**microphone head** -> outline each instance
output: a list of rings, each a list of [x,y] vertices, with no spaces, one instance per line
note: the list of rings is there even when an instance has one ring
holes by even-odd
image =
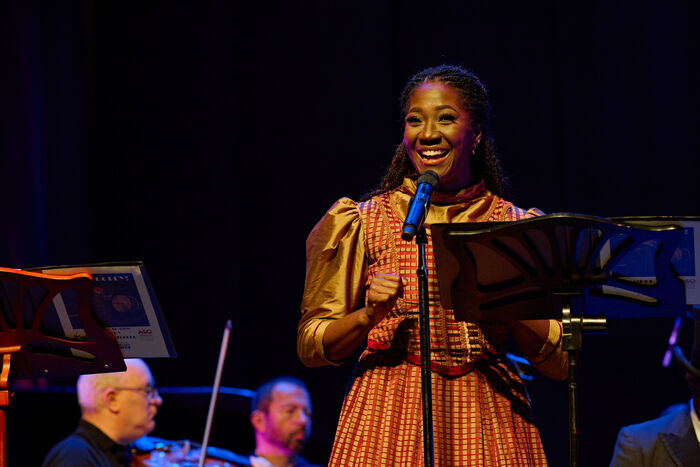
[[[419,185],[422,183],[426,183],[430,185],[433,190],[437,187],[439,179],[437,173],[431,170],[427,170],[421,174],[418,178],[416,183]]]
[[[403,227],[401,236],[403,240],[407,241],[411,241],[416,234],[417,230],[415,226],[410,224],[405,224]]]

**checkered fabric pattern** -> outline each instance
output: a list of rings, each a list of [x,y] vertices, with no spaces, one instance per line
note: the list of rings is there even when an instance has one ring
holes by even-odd
[[[351,387],[344,401],[329,466],[423,466],[423,449],[418,309],[417,246],[400,239],[402,221],[391,201],[390,194],[383,194],[359,205],[369,263],[369,276],[381,272],[400,274],[410,280],[393,311],[369,333],[367,348],[360,358]],[[547,464],[537,429],[533,424],[528,397],[520,379],[505,364],[504,350],[507,329],[503,323],[473,323],[455,322],[451,311],[441,308],[431,237],[425,251],[429,273],[429,309],[432,380],[434,455],[436,466],[539,466]],[[485,221],[517,220],[525,217],[525,211],[502,199]]]

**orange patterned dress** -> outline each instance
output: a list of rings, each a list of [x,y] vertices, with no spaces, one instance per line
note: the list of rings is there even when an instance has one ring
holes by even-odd
[[[423,448],[418,309],[417,246],[400,238],[401,229],[415,185],[410,178],[399,188],[359,204],[345,198],[338,201],[315,227],[307,242],[307,275],[298,335],[298,353],[303,362],[310,366],[339,363],[327,360],[323,352],[323,334],[329,322],[365,305],[361,302],[369,277],[379,272],[398,274],[410,280],[396,306],[368,335],[367,346],[359,360],[341,412],[329,466],[423,466]],[[452,311],[441,308],[429,226],[439,222],[474,222],[516,220],[539,214],[537,210],[525,211],[490,193],[481,183],[454,194],[435,193],[426,221],[428,236],[426,259],[429,271],[429,302],[434,452],[435,466],[534,466],[547,465],[537,428],[533,423],[529,400],[521,380],[505,363],[507,329],[504,323],[468,323],[454,321]],[[548,341],[530,361],[544,373],[566,363],[560,348],[561,327],[557,321],[551,321]]]

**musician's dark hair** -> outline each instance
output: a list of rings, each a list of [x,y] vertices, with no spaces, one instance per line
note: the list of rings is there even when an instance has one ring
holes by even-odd
[[[257,410],[267,413],[269,408],[274,390],[277,385],[281,383],[287,383],[302,388],[309,395],[309,391],[304,382],[297,378],[290,376],[279,376],[267,381],[258,387],[255,392],[255,395],[251,401],[250,412]]]
[[[489,114],[490,108],[486,88],[475,74],[463,67],[452,65],[442,65],[425,69],[412,76],[406,84],[400,97],[402,120],[405,116],[410,98],[417,88],[425,82],[437,81],[445,84],[455,89],[461,97],[463,109],[469,112],[474,126],[479,128],[482,133],[481,141],[476,147],[471,159],[472,180],[477,181],[483,179],[487,189],[504,198],[510,196],[510,189],[508,181],[503,174],[500,161],[495,152],[493,139],[490,133],[489,122]],[[405,176],[415,175],[415,169],[402,142],[397,148],[394,156],[385,174],[377,187],[362,197],[363,200],[378,194],[389,191],[401,185]]]

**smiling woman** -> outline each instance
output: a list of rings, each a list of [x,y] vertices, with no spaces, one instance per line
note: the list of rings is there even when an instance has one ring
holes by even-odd
[[[472,184],[470,167],[471,157],[481,139],[481,129],[473,125],[469,112],[464,109],[456,90],[438,81],[427,81],[416,88],[410,98],[408,113],[405,118],[404,145],[415,168],[421,173],[428,169],[435,171],[439,178],[439,188],[445,191],[454,191]]]
[[[469,323],[455,321],[452,311],[442,309],[429,227],[434,223],[512,221],[541,214],[537,209],[523,210],[502,198],[508,190],[488,134],[488,98],[484,87],[475,75],[459,67],[445,66],[423,70],[408,81],[401,98],[405,123],[403,139],[382,182],[360,203],[342,197],[322,218],[307,238],[307,269],[297,347],[301,360],[309,366],[338,365],[366,341],[368,345],[361,356],[343,405],[329,465],[423,465],[417,270],[417,245],[401,240],[401,230],[419,174],[430,168],[440,179],[425,220],[428,237],[426,259],[429,283],[430,348],[435,446],[434,465],[530,466],[547,464],[522,381],[506,364],[506,338],[509,331],[520,350],[541,373],[560,380],[567,376],[566,355],[561,349],[561,324],[555,320]]]
[[[387,172],[377,188],[363,199],[400,187],[405,176],[417,176],[415,163],[409,155],[410,147],[405,137],[412,132],[408,132],[408,126],[420,125],[419,116],[410,114],[413,107],[411,100],[430,96],[429,90],[433,95],[442,94],[441,98],[447,100],[442,104],[449,107],[437,117],[442,118],[443,128],[461,113],[463,118],[465,113],[469,123],[469,127],[474,133],[475,143],[470,154],[468,168],[470,177],[464,187],[483,179],[486,189],[496,195],[507,198],[509,194],[509,184],[502,171],[500,161],[495,153],[493,140],[489,133],[489,103],[486,88],[474,74],[459,67],[443,66],[425,69],[411,77],[401,94],[401,109],[406,125],[403,142],[399,145]]]

